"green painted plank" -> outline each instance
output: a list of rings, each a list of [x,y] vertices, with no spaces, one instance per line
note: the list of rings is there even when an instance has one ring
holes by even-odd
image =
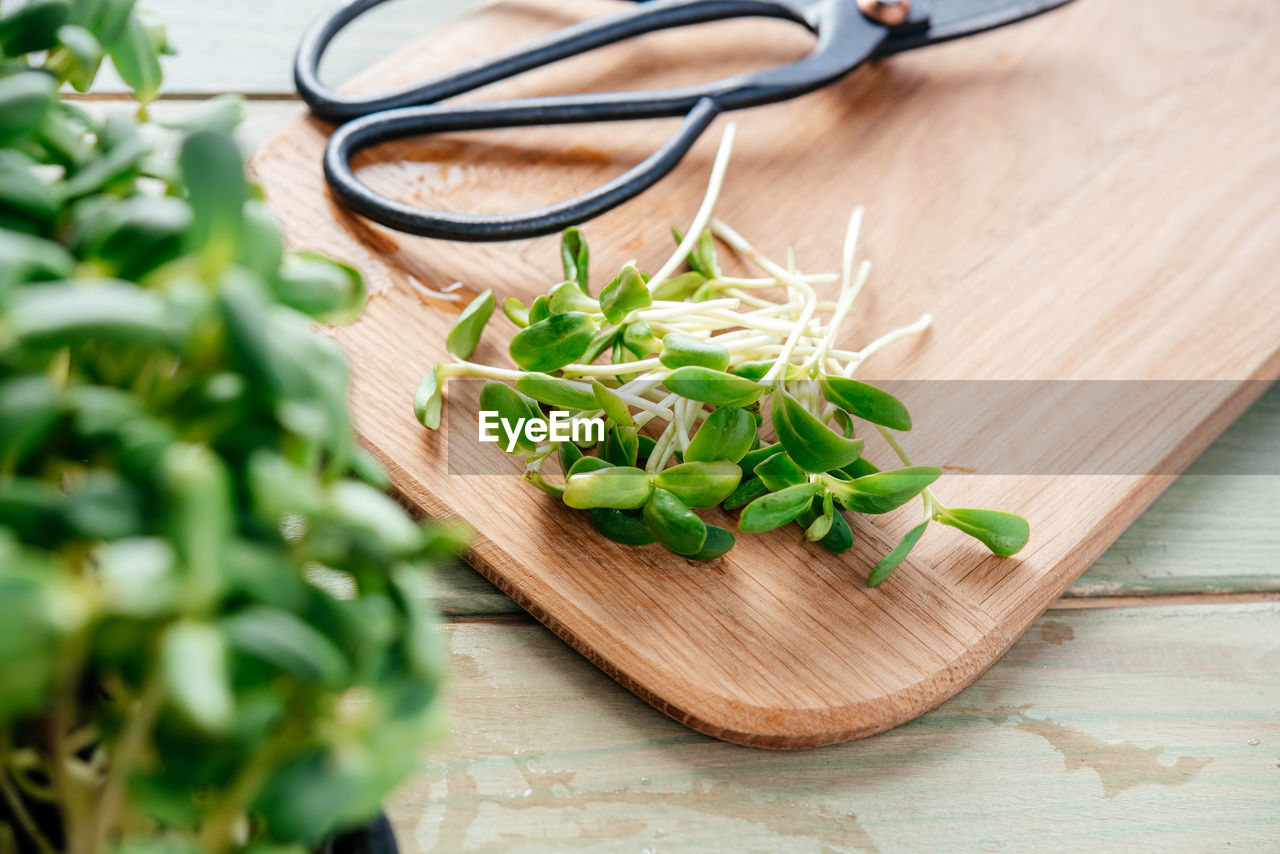
[[[1280,384],[1270,389],[1162,495],[1068,591],[1068,596],[1280,591],[1280,475],[1215,474],[1211,472],[1247,470],[1250,463],[1267,472],[1280,471]]]
[[[146,0],[142,4],[166,22],[169,41],[180,53],[164,59],[165,91],[185,93],[218,93],[293,94],[292,62],[298,40],[309,24],[334,4],[334,0],[217,0]],[[384,57],[392,50],[441,26],[474,4],[474,0],[402,0],[388,3],[363,15],[333,43],[323,69],[327,81],[339,82]],[[126,89],[111,69],[105,69],[94,91],[119,92]]]
[[[427,749],[418,773],[386,804],[405,852],[664,852],[1027,851],[1276,851],[1280,839],[1280,603],[1092,610],[1050,613],[974,685],[930,714],[881,736],[821,750],[775,753],[727,745],[693,733],[640,702],[538,625],[463,623],[445,629],[452,657],[450,742]]]

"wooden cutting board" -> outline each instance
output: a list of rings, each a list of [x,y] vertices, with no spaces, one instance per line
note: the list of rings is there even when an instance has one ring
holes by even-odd
[[[1272,0],[1083,0],[1063,11],[1010,29],[877,63],[801,100],[738,114],[739,139],[719,213],[771,254],[793,241],[805,269],[836,269],[846,213],[857,202],[869,208],[862,252],[876,263],[858,329],[861,339],[931,311],[935,330],[868,365],[872,378],[1219,380],[1134,414],[1124,429],[1097,438],[1108,447],[1154,449],[1160,472],[1180,471],[1280,373],[1280,7]],[[285,128],[252,161],[291,244],[349,258],[367,273],[374,294],[362,320],[334,332],[352,361],[355,423],[405,499],[435,517],[465,519],[477,529],[470,559],[477,569],[590,660],[664,713],[710,736],[749,745],[798,749],[885,731],[932,708],[978,677],[1168,484],[1171,474],[945,476],[936,489],[949,505],[1014,509],[1032,520],[1032,540],[1016,559],[997,559],[952,530],[930,531],[908,562],[880,589],[863,586],[869,568],[916,520],[917,511],[855,522],[856,547],[837,558],[785,531],[744,537],[726,559],[698,566],[655,547],[628,549],[600,539],[585,520],[514,478],[450,473],[445,435],[424,432],[410,410],[417,380],[444,355],[443,336],[470,295],[486,287],[527,301],[560,277],[556,238],[492,245],[453,244],[397,235],[346,214],[326,194],[319,164],[328,126],[303,118]],[[458,135],[385,145],[360,159],[364,179],[399,198],[431,207],[482,212],[514,211],[569,197],[614,175],[653,151],[674,124],[653,122]],[[787,23],[754,21],[668,32],[492,87],[486,97],[688,83],[794,59],[810,49],[809,35]],[[593,1],[512,0],[487,6],[389,58],[351,84],[364,92],[413,80],[617,6]],[[632,257],[654,270],[671,250],[668,228],[688,221],[700,198],[718,135],[714,130],[659,187],[585,226],[597,279]],[[476,359],[503,362],[508,326],[497,318]],[[421,296],[462,281],[459,302]]]

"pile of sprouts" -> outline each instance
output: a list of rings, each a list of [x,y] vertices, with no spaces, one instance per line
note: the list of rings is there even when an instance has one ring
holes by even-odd
[[[803,273],[791,248],[784,264],[770,259],[713,213],[733,150],[733,125],[724,134],[701,206],[668,260],[650,276],[629,262],[593,297],[590,289],[587,244],[577,228],[565,231],[561,244],[565,278],[528,306],[509,296],[503,313],[519,328],[508,344],[515,370],[469,362],[496,304],[491,290],[480,294],[460,315],[445,343],[455,361],[435,365],[422,381],[415,399],[416,416],[430,429],[439,427],[445,381],[459,375],[484,378],[479,409],[503,427],[502,448],[525,459],[525,480],[572,508],[588,511],[599,533],[622,544],[644,546],[657,541],[675,553],[697,561],[719,558],[734,546],[734,533],[704,520],[696,509],[740,510],[737,531],[759,533],[798,522],[807,538],[838,554],[851,548],[853,533],[843,512],[881,514],[920,498],[924,517],[869,573],[868,584],[877,586],[901,563],[932,521],[960,529],[1003,557],[1019,551],[1030,536],[1026,520],[1001,511],[945,507],[931,489],[941,469],[913,464],[896,435],[911,428],[910,414],[898,398],[853,378],[864,362],[889,344],[926,331],[933,319],[927,314],[854,350],[838,344],[871,271],[869,261],[855,262],[863,208],[854,209],[846,230],[840,273]],[[862,456],[862,431],[877,430],[898,457],[897,468],[882,470]],[[571,424],[603,425],[603,431],[573,430],[574,439],[550,441],[545,424],[551,413]],[[730,275],[718,264],[718,243],[759,271],[755,277]],[[561,478],[543,470],[556,456]]]

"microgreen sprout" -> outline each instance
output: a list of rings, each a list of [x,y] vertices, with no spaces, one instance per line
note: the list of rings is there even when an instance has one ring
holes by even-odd
[[[739,532],[766,532],[796,521],[808,539],[837,554],[852,547],[852,529],[841,511],[883,515],[919,497],[925,518],[869,572],[868,585],[881,584],[906,557],[932,521],[970,534],[999,556],[1012,555],[1026,543],[1030,529],[1022,517],[996,511],[945,507],[931,489],[942,470],[913,464],[895,433],[912,429],[908,408],[888,392],[853,378],[866,359],[897,341],[926,332],[933,319],[927,314],[854,350],[840,345],[840,336],[855,316],[855,301],[869,279],[871,264],[855,257],[864,211],[858,207],[848,221],[839,274],[808,274],[799,269],[792,249],[783,265],[770,259],[713,213],[728,167],[735,130],[729,125],[715,159],[707,191],[687,233],[674,230],[677,249],[651,278],[629,262],[592,297],[585,237],[575,228],[565,232],[562,243],[564,279],[528,306],[508,296],[503,313],[519,328],[508,345],[515,370],[467,362],[494,307],[488,290],[463,311],[448,341],[456,362],[435,365],[420,386],[414,407],[425,426],[437,428],[445,379],[470,375],[486,379],[480,406],[514,422],[547,409],[565,411],[574,420],[605,422],[605,439],[589,445],[566,442],[511,442],[507,447],[526,461],[525,480],[572,507],[586,511],[599,533],[624,545],[658,543],[691,560],[717,559],[734,545],[733,533],[704,521],[693,508],[740,509]],[[864,458],[859,423],[882,435],[902,465],[883,471]],[[719,266],[718,247],[726,248],[760,271],[755,277],[729,275]],[[555,456],[563,479],[550,478],[542,469]]]

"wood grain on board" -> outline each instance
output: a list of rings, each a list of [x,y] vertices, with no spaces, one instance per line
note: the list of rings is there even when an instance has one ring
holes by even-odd
[[[879,63],[800,101],[744,113],[720,214],[769,252],[792,240],[806,269],[835,267],[844,218],[853,202],[869,206],[864,252],[876,263],[857,331],[862,341],[929,310],[938,318],[934,332],[868,366],[872,377],[966,379],[1220,379],[1215,396],[1188,395],[1099,441],[1158,448],[1167,472],[1187,465],[1262,389],[1256,382],[1280,374],[1277,216],[1280,193],[1280,8],[1266,1],[1148,0],[1117,5],[1085,2],[1016,28]],[[470,294],[486,287],[527,299],[558,277],[554,238],[492,246],[457,245],[396,235],[340,211],[326,195],[318,167],[327,127],[305,119],[289,124],[253,162],[291,243],[345,256],[364,268],[377,293],[363,319],[336,333],[353,363],[356,428],[391,469],[396,488],[431,515],[466,519],[478,529],[472,559],[482,573],[610,675],[677,720],[722,739],[769,747],[809,747],[882,731],[934,707],[983,672],[1173,478],[970,475],[945,479],[937,490],[946,503],[1015,509],[1032,519],[1033,540],[1017,559],[995,560],[950,531],[932,532],[889,584],[870,592],[862,584],[869,567],[910,526],[915,512],[857,525],[855,550],[836,559],[786,533],[742,538],[728,558],[699,567],[653,548],[630,550],[600,540],[585,521],[513,479],[448,473],[446,436],[425,434],[409,408],[416,381],[444,354],[443,337],[461,303],[422,299],[409,277],[433,289],[460,279]],[[655,122],[476,134],[389,144],[359,159],[364,179],[403,200],[460,210],[515,210],[566,197],[621,171],[653,150],[672,125]],[[738,22],[695,33],[667,33],[491,88],[491,96],[690,82],[794,58],[810,47],[806,34],[779,23]],[[552,4],[529,0],[488,5],[356,79],[356,88],[375,89],[420,77],[613,6],[595,2]],[[654,269],[670,250],[667,228],[692,216],[716,141],[710,137],[660,186],[586,226],[598,275],[632,256]],[[496,322],[478,359],[501,359]]]

